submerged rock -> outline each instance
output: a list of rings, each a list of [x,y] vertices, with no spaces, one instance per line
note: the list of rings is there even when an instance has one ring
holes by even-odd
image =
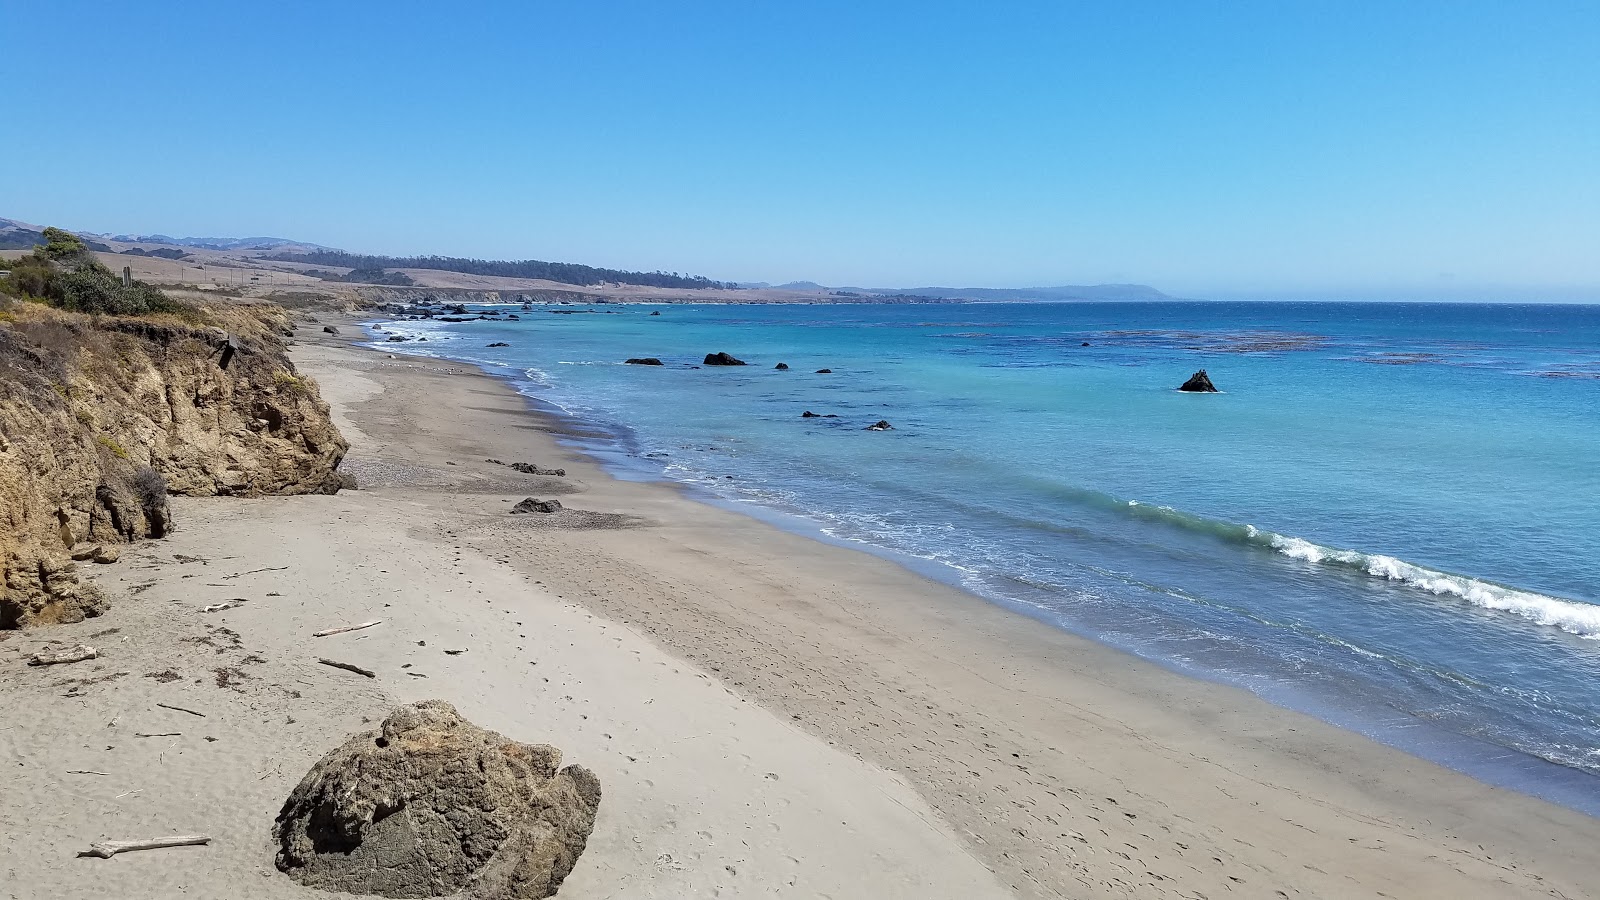
[[[275,820],[276,867],[301,884],[323,890],[397,897],[456,896],[484,900],[554,896],[585,848],[602,794],[597,777],[581,766],[560,767],[561,751],[551,746],[519,743],[468,722],[446,701],[426,700],[395,709],[377,730],[357,734],[319,760],[290,795]]]
[[[773,367],[777,370],[788,370],[790,367],[786,363],[780,362]]]
[[[649,357],[644,358],[630,358],[625,360],[625,364],[634,365],[661,366],[665,364],[659,358]]]
[[[511,514],[548,513],[553,513],[563,509],[562,505],[558,500],[552,499],[547,500],[529,497],[519,502],[511,510]]]
[[[832,370],[828,368],[824,368],[816,370],[815,374],[832,374]]]
[[[1210,380],[1206,370],[1202,369],[1193,374],[1178,390],[1185,392],[1219,392]]]
[[[652,316],[659,316],[661,315],[660,311],[653,311],[649,314]]]
[[[743,366],[747,364],[743,361],[725,352],[719,352],[712,354],[707,354],[702,363],[708,366]]]
[[[873,431],[883,431],[892,430],[893,426],[886,420],[879,420],[878,422],[865,428],[864,430]]]
[[[802,413],[802,418],[838,418],[837,414],[817,414],[808,410]]]
[[[487,348],[493,348],[508,347],[511,345],[506,342],[493,342],[486,345]]]

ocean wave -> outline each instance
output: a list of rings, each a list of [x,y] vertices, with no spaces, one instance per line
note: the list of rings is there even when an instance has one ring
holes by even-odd
[[[1302,538],[1258,529],[1251,525],[1208,519],[1163,506],[1157,506],[1131,501],[1119,501],[1125,514],[1229,541],[1265,548],[1294,560],[1356,572],[1381,580],[1400,583],[1435,596],[1453,598],[1483,609],[1513,614],[1530,621],[1588,639],[1600,640],[1600,605],[1546,595],[1470,577],[1432,569],[1391,556],[1321,545]]]

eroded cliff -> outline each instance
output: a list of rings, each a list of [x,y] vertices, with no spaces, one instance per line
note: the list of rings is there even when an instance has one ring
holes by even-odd
[[[74,621],[103,612],[105,600],[73,562],[74,549],[160,536],[173,527],[166,494],[247,496],[336,492],[342,483],[337,468],[347,449],[312,381],[296,373],[285,352],[286,312],[267,305],[222,306],[148,317],[92,316],[64,312],[33,303],[14,303],[0,311],[0,567],[0,629]]]

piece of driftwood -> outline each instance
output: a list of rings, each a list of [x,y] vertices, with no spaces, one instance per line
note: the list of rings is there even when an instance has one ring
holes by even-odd
[[[207,845],[211,840],[210,836],[200,835],[186,835],[133,841],[104,841],[91,844],[88,851],[80,853],[80,857],[93,856],[108,859],[119,853],[125,852],[185,846]]]
[[[323,658],[319,658],[319,663],[332,667],[356,673],[369,678],[376,678],[376,672],[352,664]]]
[[[141,738],[165,737],[170,736],[181,736],[181,732],[149,733],[142,733],[136,732],[134,736]]]
[[[467,652],[466,649],[447,649],[443,652],[448,655],[459,655],[463,653]]]
[[[264,572],[285,570],[289,567],[269,567],[221,576],[224,580],[233,579],[247,575],[255,574]]]
[[[110,774],[91,770],[67,770],[67,774],[107,776]]]
[[[333,628],[315,632],[312,636],[317,638],[361,630],[381,624],[382,620],[376,620],[355,625]]]
[[[187,713],[199,717],[206,717],[205,714],[194,710],[159,702],[155,704],[162,708]]]
[[[78,662],[97,658],[98,654],[95,648],[80,644],[71,647],[59,649],[46,649],[40,651],[29,658],[28,665],[33,666],[45,666]]]
[[[221,603],[205,606],[203,612],[210,613],[234,608],[247,602],[247,598],[233,598]]]

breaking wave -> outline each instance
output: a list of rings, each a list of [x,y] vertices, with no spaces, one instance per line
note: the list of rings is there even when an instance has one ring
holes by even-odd
[[[1153,506],[1135,501],[1119,501],[1130,515],[1240,543],[1268,549],[1291,559],[1356,572],[1387,581],[1400,583],[1435,596],[1453,598],[1477,607],[1510,614],[1584,638],[1600,640],[1600,605],[1545,595],[1470,577],[1432,569],[1386,555],[1325,546],[1298,537],[1288,536],[1245,525],[1206,519],[1167,507]]]

